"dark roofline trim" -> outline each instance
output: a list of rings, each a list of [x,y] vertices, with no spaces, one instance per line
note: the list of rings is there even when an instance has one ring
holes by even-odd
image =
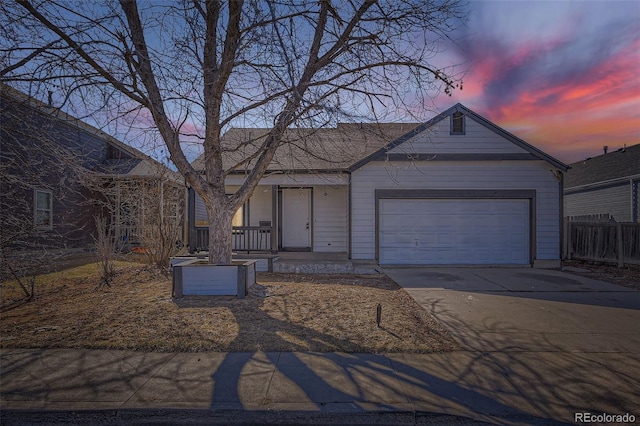
[[[570,192],[570,193],[585,192],[592,190],[597,190],[599,189],[625,185],[632,182],[636,182],[640,181],[640,174],[636,174],[608,180],[595,182],[590,183],[586,184],[569,187],[564,188],[565,193]]]
[[[603,190],[619,187],[631,186],[632,180],[627,179],[596,185],[587,185],[580,187],[568,188],[564,189],[564,195],[570,195],[586,193]]]
[[[346,168],[342,169],[276,169],[268,170],[265,172],[263,177],[267,177],[273,175],[303,174],[350,174],[349,170]],[[252,171],[241,171],[235,170],[228,173],[227,172],[227,176],[242,176],[247,175]]]
[[[379,159],[385,155],[388,151],[400,145],[416,135],[426,130],[455,112],[461,112],[469,116],[480,124],[503,137],[531,154],[537,158],[548,163],[564,172],[568,170],[569,166],[538,149],[486,119],[459,103],[453,106],[421,125],[368,156],[353,164],[348,170],[352,172],[363,166],[371,161]]]
[[[377,158],[371,161],[527,161],[538,160],[538,158],[529,153],[470,153],[466,154],[436,153],[405,154],[401,153],[388,153],[382,157]]]

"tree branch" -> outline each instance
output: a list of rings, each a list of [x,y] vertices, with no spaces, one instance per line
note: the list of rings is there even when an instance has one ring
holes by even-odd
[[[14,0],[20,5],[28,11],[33,16],[48,28],[56,34],[63,40],[94,69],[106,80],[121,92],[133,100],[142,104],[146,104],[148,100],[141,96],[127,89],[127,87],[114,77],[99,64],[77,43],[67,34],[37,11],[28,0]]]
[[[170,153],[172,160],[181,173],[189,183],[203,192],[207,190],[206,182],[202,178],[193,168],[185,156],[180,146],[179,133],[171,124],[166,114],[162,97],[153,72],[150,55],[148,51],[140,18],[135,0],[121,0],[120,3],[128,22],[137,60],[132,62],[148,93],[148,102],[145,106],[149,109]]]

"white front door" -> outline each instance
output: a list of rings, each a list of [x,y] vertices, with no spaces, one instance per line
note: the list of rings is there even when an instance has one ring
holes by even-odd
[[[311,249],[311,188],[282,189],[282,247],[293,249]]]

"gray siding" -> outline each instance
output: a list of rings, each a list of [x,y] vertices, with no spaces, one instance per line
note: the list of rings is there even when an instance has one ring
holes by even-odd
[[[208,218],[205,205],[201,197],[196,192],[195,197],[195,226],[207,226]]]
[[[577,193],[569,193],[564,196],[564,216],[574,216],[604,214],[611,214],[617,222],[628,222],[632,221],[631,191],[629,183],[618,186],[589,190]]]
[[[339,186],[335,187],[327,186],[314,187],[313,215],[314,221],[314,244],[313,251],[320,252],[347,252],[348,216],[348,191],[346,186]]]
[[[464,135],[450,135],[450,119],[447,117],[428,129],[418,134],[397,147],[389,151],[389,153],[437,153],[460,154],[494,154],[517,153],[527,153],[527,151],[515,145],[510,141],[497,135],[489,129],[466,116],[466,129]]]
[[[556,260],[560,258],[559,183],[547,163],[540,161],[449,162],[371,162],[352,173],[352,259],[375,259],[375,189],[499,189],[536,190],[536,252],[534,258],[544,260]]]
[[[272,221],[272,193],[271,186],[257,186],[249,202],[249,226],[259,226],[260,221]]]
[[[92,193],[86,189],[72,168],[94,169],[108,160],[108,144],[100,138],[68,122],[41,113],[29,104],[2,96],[0,104],[0,137],[1,165],[12,178],[10,182],[3,182],[0,198],[0,233],[7,235],[21,234],[15,249],[38,249],[43,247],[69,249],[93,247],[96,234],[94,216],[107,213],[100,207],[104,200],[100,194]],[[43,189],[51,192],[53,199],[52,227],[45,229],[31,229],[34,225],[34,189]],[[19,226],[21,233],[15,229],[4,229],[9,226],[14,227]]]

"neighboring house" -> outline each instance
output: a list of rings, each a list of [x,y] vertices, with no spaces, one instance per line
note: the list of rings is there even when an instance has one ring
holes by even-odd
[[[97,232],[95,218],[101,216],[106,217],[111,234],[120,246],[131,244],[150,226],[165,215],[182,227],[186,197],[184,185],[175,174],[156,161],[101,131],[53,107],[32,98],[6,85],[0,85],[0,176],[1,180],[0,207],[3,255],[45,249],[71,253],[93,248]],[[185,238],[181,228],[179,239]]]
[[[457,104],[426,123],[419,125],[382,124],[376,125],[341,124],[331,129],[291,129],[284,138],[292,143],[279,148],[274,162],[249,201],[236,215],[234,226],[234,250],[298,250],[348,253],[351,260],[389,264],[515,264],[541,266],[558,266],[560,261],[562,178],[567,166],[488,121],[462,105]],[[225,159],[225,164],[234,164],[243,157],[251,158],[266,129],[231,129],[223,138],[224,147],[241,147]],[[207,224],[202,201],[191,194],[192,224]],[[244,180],[244,171],[237,167],[226,179],[227,191],[231,194]],[[203,248],[203,238],[191,238],[191,250]],[[204,161],[200,157],[193,164],[202,170]],[[191,236],[198,234],[198,227],[191,229]],[[243,167],[250,170],[251,160]]]
[[[570,169],[566,174],[564,184],[564,213],[565,217],[586,218],[590,216],[608,216],[616,222],[640,222],[640,199],[639,195],[640,177],[640,144],[624,148],[571,164]]]

